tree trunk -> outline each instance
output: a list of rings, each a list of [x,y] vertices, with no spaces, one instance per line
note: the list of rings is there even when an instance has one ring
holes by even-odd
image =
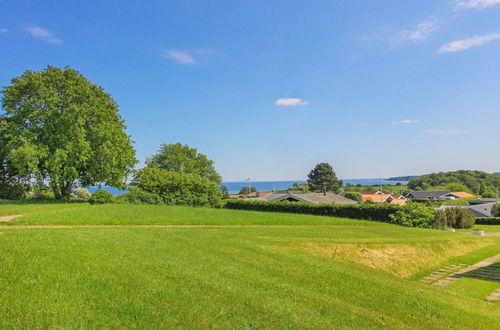
[[[61,189],[61,198],[67,198],[69,199],[71,195],[72,187],[73,183],[69,182],[68,182],[62,186]]]
[[[60,193],[59,187],[53,187],[54,198],[57,199],[61,199],[62,195],[61,197],[61,191]]]

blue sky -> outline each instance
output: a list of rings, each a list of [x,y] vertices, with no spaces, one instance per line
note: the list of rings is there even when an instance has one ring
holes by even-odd
[[[27,69],[41,69],[48,65],[73,67],[112,94],[119,106],[142,162],[163,143],[181,142],[197,148],[212,159],[226,181],[303,179],[317,162],[330,162],[340,178],[372,178],[461,169],[500,170],[500,0],[421,0],[417,1],[371,0],[345,1],[226,0],[128,1],[124,0],[48,1],[0,0],[0,85],[4,86]]]

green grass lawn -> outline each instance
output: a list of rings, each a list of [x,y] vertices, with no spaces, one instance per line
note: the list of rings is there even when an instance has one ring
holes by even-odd
[[[46,225],[54,224],[63,225],[155,225],[160,224],[183,225],[290,225],[333,224],[344,224],[366,226],[374,226],[373,222],[327,217],[278,213],[264,213],[260,212],[205,208],[182,207],[174,206],[132,205],[115,204],[101,205],[77,204],[65,204],[55,207],[51,204],[46,211],[41,208],[26,209],[24,214],[22,205],[14,213],[28,215],[7,223],[13,225],[27,224]],[[0,205],[0,213],[2,206]]]
[[[476,237],[466,232],[451,233],[434,230],[414,229],[373,222],[308,216],[214,209],[118,205],[92,206],[82,204],[66,208],[49,207],[19,210],[28,215],[13,222],[19,224],[109,224],[144,225],[151,224],[226,225],[191,227],[147,227],[21,228],[10,225],[0,225],[0,328],[195,328],[202,327],[225,328],[417,328],[470,328],[493,329],[500,327],[500,305],[486,302],[484,295],[498,286],[489,282],[465,279],[442,289],[417,282],[420,275],[453,262],[473,263],[500,252],[500,237]]]
[[[0,203],[0,216],[16,215],[37,214],[47,214],[48,212],[60,210],[67,209],[81,208],[90,205],[87,203],[27,203],[22,202],[20,203]]]

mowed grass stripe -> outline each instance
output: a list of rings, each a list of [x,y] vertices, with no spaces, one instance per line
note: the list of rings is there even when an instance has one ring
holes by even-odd
[[[9,222],[8,224],[15,225],[25,224],[30,225],[116,225],[139,224],[145,225],[162,224],[205,225],[230,225],[234,224],[241,225],[327,225],[331,224],[342,225],[373,226],[372,222],[366,221],[308,215],[246,211],[206,208],[200,208],[173,206],[127,205],[110,204],[106,205],[78,205],[74,207],[50,208],[47,212],[29,207],[25,211],[22,206],[16,209],[17,214],[27,214],[22,217]],[[0,215],[1,209],[4,205],[0,205]]]
[[[315,240],[329,242],[339,239],[345,240],[353,228],[312,226],[307,228],[155,228],[68,228],[63,230],[45,229],[24,229],[2,230],[0,237],[0,290],[1,326],[22,328],[45,327],[299,327],[307,328],[356,327],[451,327],[455,326],[489,328],[499,325],[496,310],[486,303],[455,295],[445,296],[432,288],[352,263],[316,256],[298,248],[294,242]],[[387,234],[387,226],[376,227],[379,235]],[[366,236],[376,228],[359,228]],[[400,236],[407,235],[405,229]]]

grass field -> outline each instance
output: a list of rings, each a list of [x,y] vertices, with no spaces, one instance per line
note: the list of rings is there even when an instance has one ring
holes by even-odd
[[[151,206],[65,204],[60,206],[0,205],[0,214],[27,214],[11,223],[0,225],[0,328],[186,328],[203,327],[226,328],[319,328],[346,327],[369,328],[470,328],[493,329],[500,327],[500,303],[487,303],[484,296],[499,287],[498,283],[462,278],[448,287],[438,288],[416,281],[434,270],[456,262],[471,264],[500,252],[500,237],[474,237],[468,232],[449,233],[442,231],[407,228],[374,222],[307,216],[213,209]],[[480,226],[489,231],[500,229],[493,226]],[[29,225],[42,225],[38,228],[21,227]],[[96,225],[116,225],[112,227],[96,227]],[[174,225],[164,227],[146,225]],[[71,225],[89,225],[82,228]]]

